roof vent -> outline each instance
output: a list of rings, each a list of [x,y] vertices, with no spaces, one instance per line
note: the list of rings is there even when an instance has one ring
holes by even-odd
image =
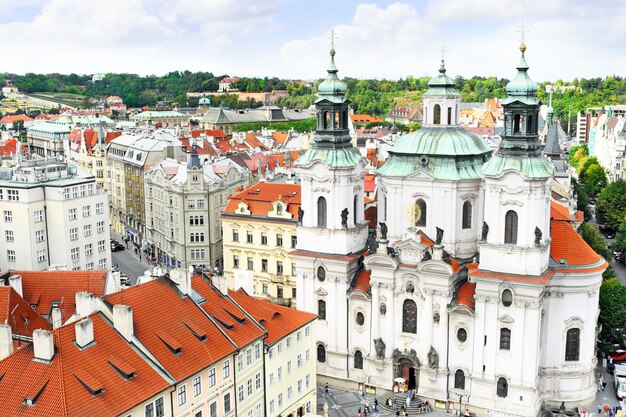
[[[563,258],[562,257],[559,261],[559,264],[562,265],[567,265],[567,260]]]

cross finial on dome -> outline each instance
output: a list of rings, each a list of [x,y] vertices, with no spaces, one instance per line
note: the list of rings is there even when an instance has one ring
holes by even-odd
[[[442,63],[445,59],[445,54],[447,50],[447,46],[444,41],[443,43],[442,41],[440,48],[441,57]]]
[[[517,32],[520,33],[521,41],[519,48],[523,55],[525,51],[526,50],[525,39],[525,34],[530,31],[525,27],[524,21],[522,19],[522,22]]]
[[[332,29],[328,37],[329,38],[331,42],[331,46],[330,55],[333,56],[335,55],[334,44],[334,40],[338,38],[337,37],[334,32],[334,29]]]

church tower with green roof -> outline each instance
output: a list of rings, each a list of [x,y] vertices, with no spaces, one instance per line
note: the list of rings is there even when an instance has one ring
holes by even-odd
[[[551,182],[554,166],[542,153],[538,133],[538,121],[540,102],[537,96],[537,86],[528,75],[529,67],[525,59],[526,46],[522,43],[520,47],[521,57],[517,67],[517,74],[506,86],[508,97],[502,101],[505,119],[503,136],[497,153],[484,164],[482,171],[485,178],[485,223],[483,227],[483,240],[480,246],[480,269],[502,273],[538,276],[542,275],[548,268],[550,243],[550,212]]]

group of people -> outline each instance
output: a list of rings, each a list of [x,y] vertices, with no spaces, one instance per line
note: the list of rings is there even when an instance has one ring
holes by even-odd
[[[612,406],[612,407],[607,404],[606,403],[603,407],[601,403],[598,404],[598,416],[611,417],[623,417],[623,413],[622,408],[616,405]]]
[[[597,381],[598,391],[600,391],[605,392],[607,384],[602,375],[600,375]]]

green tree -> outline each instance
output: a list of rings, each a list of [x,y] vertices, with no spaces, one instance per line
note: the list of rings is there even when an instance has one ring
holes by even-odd
[[[572,146],[569,150],[568,157],[568,162],[571,166],[576,168],[581,158],[588,155],[588,150],[586,144],[582,144],[580,145],[576,145]]]
[[[617,346],[624,346],[624,342],[626,326],[626,287],[615,278],[611,278],[603,282],[600,288],[599,301],[600,312],[598,319],[598,323],[601,327],[601,331],[598,338],[598,347],[599,351],[606,354],[610,354],[615,352]]]
[[[606,173],[603,167],[596,163],[595,163],[587,166],[587,167],[580,176],[581,179],[584,183],[583,189],[584,189],[588,196],[594,197],[598,195],[607,184],[607,178]]]
[[[616,238],[614,243],[611,246],[612,251],[619,252],[626,252],[626,221],[620,224],[616,234]]]
[[[604,258],[604,259],[609,260],[612,258],[612,253],[607,247],[605,242],[600,233],[596,225],[588,222],[584,222],[580,227],[581,235],[585,241],[593,250]]]
[[[607,185],[598,196],[596,207],[596,215],[599,223],[617,230],[626,219],[626,182],[620,179]]]
[[[24,121],[22,120],[15,120],[17,121],[13,121],[12,126],[13,127],[13,131],[17,132],[19,134],[24,128]]]

